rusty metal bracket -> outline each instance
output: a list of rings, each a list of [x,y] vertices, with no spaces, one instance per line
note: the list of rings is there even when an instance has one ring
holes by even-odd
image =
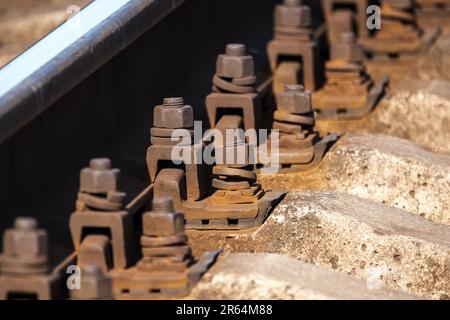
[[[284,173],[294,172],[305,171],[309,170],[317,166],[324,157],[326,153],[340,138],[342,134],[336,133],[328,134],[318,142],[314,146],[314,155],[313,159],[310,163],[304,164],[296,164],[292,165],[288,168],[283,169]]]
[[[367,117],[376,107],[384,95],[387,87],[389,83],[389,77],[385,76],[372,87],[367,96],[364,105],[360,108],[346,108],[345,102],[339,107],[331,109],[324,108],[322,109],[318,107],[316,109],[317,119],[320,120],[324,119],[329,120],[350,120],[361,119]]]
[[[247,55],[245,45],[241,44],[229,44],[226,48],[226,53],[218,56],[216,67],[216,73],[213,78],[213,92],[207,96],[205,102],[210,124],[212,128],[216,128],[223,115],[227,115],[232,114],[241,116],[243,119],[242,123],[245,130],[252,128],[257,130],[261,125],[261,94],[255,87],[256,79],[254,71],[254,65],[253,56]]]
[[[248,162],[249,148],[248,143],[242,141],[221,145],[213,144],[216,155],[220,150],[226,155],[233,151],[234,155],[245,154],[245,163],[217,164],[213,167],[205,164],[188,164],[180,166],[173,164],[172,157],[173,145],[151,145],[147,154],[147,159],[151,180],[154,184],[154,198],[171,197],[177,210],[185,212],[186,229],[240,229],[261,224],[273,207],[272,198],[279,198],[281,195],[262,190],[261,186],[257,183],[253,165]],[[268,92],[271,83],[271,79],[265,82],[258,88],[254,88],[253,60],[245,52],[245,46],[238,44],[227,45],[226,54],[219,56],[214,91],[207,99],[208,112],[211,119],[217,119],[213,124],[219,130],[238,128],[254,128],[257,122],[255,106],[259,100],[258,92]],[[245,94],[225,92],[223,81],[234,86],[252,87],[254,92]],[[219,105],[228,108],[242,108],[243,116],[239,114],[219,113]],[[187,152],[193,152],[194,145],[183,146]],[[196,145],[203,151],[206,144],[202,140],[201,145]],[[251,98],[252,102],[246,104],[247,98]],[[156,135],[155,126],[151,132]],[[245,149],[244,153],[239,151],[241,147]],[[221,81],[217,81],[217,77],[221,77]],[[188,125],[186,130],[191,130]],[[203,185],[200,191],[199,185]],[[166,139],[170,139],[167,134]]]
[[[273,158],[278,159],[280,167],[283,172],[291,170],[301,171],[310,169],[316,165],[321,161],[329,147],[336,142],[339,137],[337,134],[329,134],[323,138],[320,137],[319,133],[314,131],[315,121],[315,115],[312,111],[311,92],[305,89],[300,85],[287,85],[285,90],[277,95],[277,109],[274,114],[274,120],[273,129],[279,130],[279,135],[271,135],[266,143],[267,147],[260,149],[269,152],[270,158],[260,156],[259,160],[266,160],[266,163],[261,163],[263,166],[274,165]],[[271,148],[274,137],[279,138],[277,154]]]
[[[21,299],[27,298],[41,300],[61,299],[63,296],[61,280],[61,275],[54,272],[49,273],[48,254],[48,238],[46,230],[38,229],[37,219],[27,217],[20,217],[15,220],[14,227],[5,231],[4,236],[4,251],[1,259],[0,290],[0,300],[5,300],[18,298]]]
[[[182,168],[185,175],[185,182],[180,187],[183,192],[187,194],[187,199],[199,200],[205,197],[209,191],[209,175],[208,168],[202,163],[198,164],[194,162],[196,148],[204,149],[204,144],[195,145],[192,136],[192,129],[194,125],[193,114],[193,107],[184,104],[184,98],[165,98],[162,105],[156,107],[154,113],[154,126],[151,130],[153,144],[148,148],[146,160],[151,183],[155,183],[155,195],[160,191],[157,181],[157,176],[161,170],[167,167],[172,168]],[[189,154],[191,160],[188,164],[183,160],[180,161],[184,164],[175,166],[172,161],[174,148],[179,148],[180,154]],[[175,138],[182,138],[183,143],[171,143],[174,134],[177,129],[182,129],[188,136]],[[154,140],[153,137],[158,137],[158,140]],[[169,180],[164,179],[162,183]],[[165,115],[163,118],[161,114]]]
[[[282,199],[287,192],[270,191],[266,191],[263,197],[259,199],[257,203],[253,204],[235,204],[219,205],[206,202],[202,203],[186,203],[185,208],[191,212],[191,218],[186,220],[186,229],[199,230],[241,230],[256,227],[262,225],[271,212]]]
[[[439,22],[440,19],[448,19],[450,16],[450,0],[415,0],[416,8],[416,13],[419,18],[432,19]]]
[[[275,94],[282,91],[286,85],[302,81],[307,90],[314,90],[319,86],[317,72],[320,66],[319,44],[318,39],[323,31],[320,27],[318,32],[311,28],[312,21],[310,6],[302,5],[300,1],[285,1],[284,3],[275,7],[274,14],[275,18],[274,39],[268,43],[267,50],[271,69],[274,74],[274,83],[273,90]],[[284,67],[295,71],[286,70],[284,73]],[[289,65],[282,63],[290,63]]]
[[[372,55],[391,55],[414,54],[418,54],[426,43],[422,40],[423,31],[417,25],[416,16],[413,10],[413,1],[408,1],[403,3],[398,3],[394,1],[390,1],[384,0],[381,6],[381,13],[383,21],[383,27],[370,37],[360,39],[366,51]]]
[[[184,231],[184,214],[176,212],[173,202],[170,198],[165,197],[161,198],[155,198],[153,202],[152,211],[143,214],[143,233],[141,240],[142,259],[132,268],[125,270],[114,270],[110,273],[112,277],[115,297],[119,299],[148,299],[179,298],[188,294],[190,289],[199,281],[201,277],[214,262],[220,251],[206,254],[200,261],[195,261],[187,242],[188,238]]]
[[[333,34],[336,29],[339,33],[335,34],[339,36],[340,32],[346,32],[351,31],[357,33],[359,38],[365,38],[370,35],[366,26],[366,22],[367,16],[366,11],[369,4],[368,0],[323,0],[322,2],[325,19],[328,25],[328,29],[330,37],[330,41],[337,38]],[[348,30],[348,28],[342,28],[342,23],[352,27],[352,30]],[[353,25],[357,28],[353,30]]]
[[[111,168],[111,160],[100,158],[91,160],[89,167],[82,170],[80,176],[80,190],[77,201],[77,211],[70,216],[70,229],[75,249],[80,252],[83,265],[96,264],[103,269],[114,268],[123,269],[130,265],[134,258],[134,227],[132,213],[124,209],[124,202],[125,194],[117,190],[120,179],[120,170]],[[113,258],[112,267],[109,262],[108,250],[110,244]],[[98,237],[100,235],[106,237]]]
[[[357,42],[353,33],[342,33],[339,42],[332,43],[331,50],[331,61],[327,62],[326,67],[326,82],[324,87],[313,93],[313,106],[317,114],[317,119],[357,119],[365,117],[372,112],[383,95],[390,79],[386,77],[378,83],[374,84],[363,63],[364,56],[362,46]]]
[[[95,264],[87,264],[89,265],[84,265],[81,269],[80,288],[75,290],[70,290],[70,298],[73,300],[109,300],[113,299],[112,280],[110,276],[103,271]]]

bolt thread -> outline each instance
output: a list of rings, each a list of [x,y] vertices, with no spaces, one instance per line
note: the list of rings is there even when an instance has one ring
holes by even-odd
[[[32,217],[17,217],[14,222],[14,226],[16,229],[23,230],[34,230],[37,228],[38,224],[36,219]]]
[[[285,86],[285,91],[288,92],[301,93],[305,91],[304,86],[300,84],[290,84]]]
[[[185,106],[184,105],[184,99],[180,97],[171,97],[169,98],[165,98],[163,101],[163,105],[166,107],[171,107],[176,108]]]
[[[111,160],[107,158],[95,158],[90,161],[90,168],[100,170],[106,170],[111,169]]]
[[[174,211],[174,207],[172,199],[167,197],[163,197],[161,198],[157,198],[153,200],[152,210],[153,212],[164,213],[173,213]]]
[[[228,44],[226,48],[226,54],[229,56],[245,56],[246,54],[246,46],[242,44]]]

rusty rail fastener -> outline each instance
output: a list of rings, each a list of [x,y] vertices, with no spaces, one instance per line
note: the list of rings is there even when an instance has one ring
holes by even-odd
[[[314,31],[312,27],[312,21],[311,10],[309,6],[302,4],[302,1],[289,0],[285,0],[284,3],[276,6],[274,15],[275,15],[274,39],[269,42],[267,49],[271,68],[274,75],[273,91],[276,93],[282,92],[286,85],[298,83],[299,79],[303,79],[303,83],[306,88],[310,90],[316,90],[319,84],[320,57],[318,43],[314,35]]]
[[[176,212],[172,200],[167,197],[153,199],[152,211],[146,212],[143,216],[143,234],[140,238],[142,258],[135,267],[124,271],[113,272],[114,284],[114,289],[116,296],[123,299],[144,298],[155,298],[180,297],[186,295],[189,291],[191,284],[189,280],[189,269],[194,262],[190,246],[187,244],[188,238],[184,231],[184,214]]]
[[[195,151],[193,126],[194,126],[193,108],[185,103],[183,98],[175,97],[170,98],[165,98],[162,105],[156,106],[154,110],[154,122],[151,131],[151,144],[147,152],[146,160],[151,183],[154,183],[154,197],[169,196],[173,198],[177,208],[180,208],[180,202],[186,198],[192,200],[199,200],[203,198],[208,194],[209,190],[208,172],[204,164],[198,164],[194,162]],[[173,154],[174,148],[180,148],[177,154],[184,155],[180,161],[184,164],[176,166],[173,163]],[[183,129],[184,134],[180,135],[175,135],[177,129]],[[185,161],[184,153],[188,153],[190,161]],[[163,174],[170,173],[170,178],[163,178]],[[204,145],[200,144],[196,146],[203,149]],[[158,180],[158,173],[162,173]]]
[[[243,125],[245,130],[259,128],[261,119],[261,106],[260,97],[255,88],[256,78],[254,70],[254,61],[252,56],[247,54],[245,45],[241,44],[230,44],[226,46],[225,54],[218,55],[216,67],[216,73],[213,78],[213,91],[206,99],[206,106],[211,128],[221,128],[222,113],[237,115],[243,116]]]
[[[112,167],[110,159],[104,158],[98,158],[90,160],[90,166],[80,171],[80,188],[76,204],[76,211],[70,216],[70,229],[75,249],[79,252],[79,261],[87,265],[95,264],[103,270],[110,268],[125,268],[133,262],[133,255],[134,229],[132,215],[124,207],[125,193],[118,190],[120,183],[120,170]],[[112,265],[109,263],[111,252],[113,257]]]
[[[38,224],[36,219],[29,217],[19,217],[15,219],[14,227],[5,231],[4,236],[4,251],[1,262],[0,291],[0,300],[12,299],[15,295],[33,297],[40,300],[45,300],[61,298],[61,293],[59,285],[60,277],[57,275],[48,273],[49,269],[48,256],[48,236],[46,231],[38,228]]]
[[[108,300],[113,298],[112,281],[109,275],[105,274],[96,264],[85,264],[81,270],[80,287],[79,289],[74,289],[70,291],[70,295],[71,299],[76,300]]]

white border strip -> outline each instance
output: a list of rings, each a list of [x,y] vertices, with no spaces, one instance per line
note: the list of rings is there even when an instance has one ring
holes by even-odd
[[[86,34],[95,28],[106,19],[111,16],[122,7],[133,0],[95,0],[81,11],[34,45],[2,69],[0,69],[0,98],[33,74],[35,72],[48,63],[67,48]]]

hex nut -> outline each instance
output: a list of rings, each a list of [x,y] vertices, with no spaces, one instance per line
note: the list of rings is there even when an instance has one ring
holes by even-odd
[[[288,86],[284,91],[277,94],[277,109],[282,112],[290,113],[295,114],[302,114],[311,112],[312,110],[311,91],[307,90],[304,90],[302,86]]]
[[[252,56],[248,55],[235,55],[234,51],[235,52],[242,49],[235,48],[232,52],[231,48],[227,48],[228,54],[222,54],[218,56],[217,61],[216,68],[216,72],[217,76],[227,78],[240,78],[249,77],[254,75],[254,61]]]
[[[20,217],[15,219],[15,228],[7,229],[4,234],[4,255],[10,260],[17,260],[18,262],[31,263],[46,263],[48,258],[48,236],[46,231],[42,229],[37,229],[37,222],[32,218],[24,218]],[[24,228],[25,225],[28,226]]]
[[[184,128],[190,128],[194,126],[194,121],[193,108],[188,105],[177,107],[169,107],[164,105],[160,105],[155,107],[154,112],[154,126],[160,128],[167,128],[171,129]]]
[[[103,159],[99,158],[97,159],[92,159],[89,167],[82,169],[80,175],[80,191],[83,192],[98,194],[96,193],[107,193],[110,191],[117,191],[119,186],[120,170],[118,169],[111,169],[111,167],[109,159]],[[106,165],[109,160],[109,166]]]
[[[80,276],[81,276],[80,281],[81,287],[78,289],[71,290],[71,297],[74,299],[107,299],[112,297],[112,282],[111,278],[103,273],[100,268],[95,265],[87,265],[82,268]]]
[[[231,56],[245,56],[246,54],[246,46],[243,44],[235,43],[231,43],[233,44],[228,44],[225,51],[226,55]]]
[[[152,212],[148,212],[143,215],[143,232],[145,236],[154,237],[166,237],[183,234],[184,232],[184,214],[180,213],[153,212]]]
[[[312,19],[311,10],[309,6],[301,5],[289,5],[283,4],[285,5],[280,5],[276,6],[275,15],[275,23],[278,25],[288,26],[295,27],[310,27],[312,23]]]

